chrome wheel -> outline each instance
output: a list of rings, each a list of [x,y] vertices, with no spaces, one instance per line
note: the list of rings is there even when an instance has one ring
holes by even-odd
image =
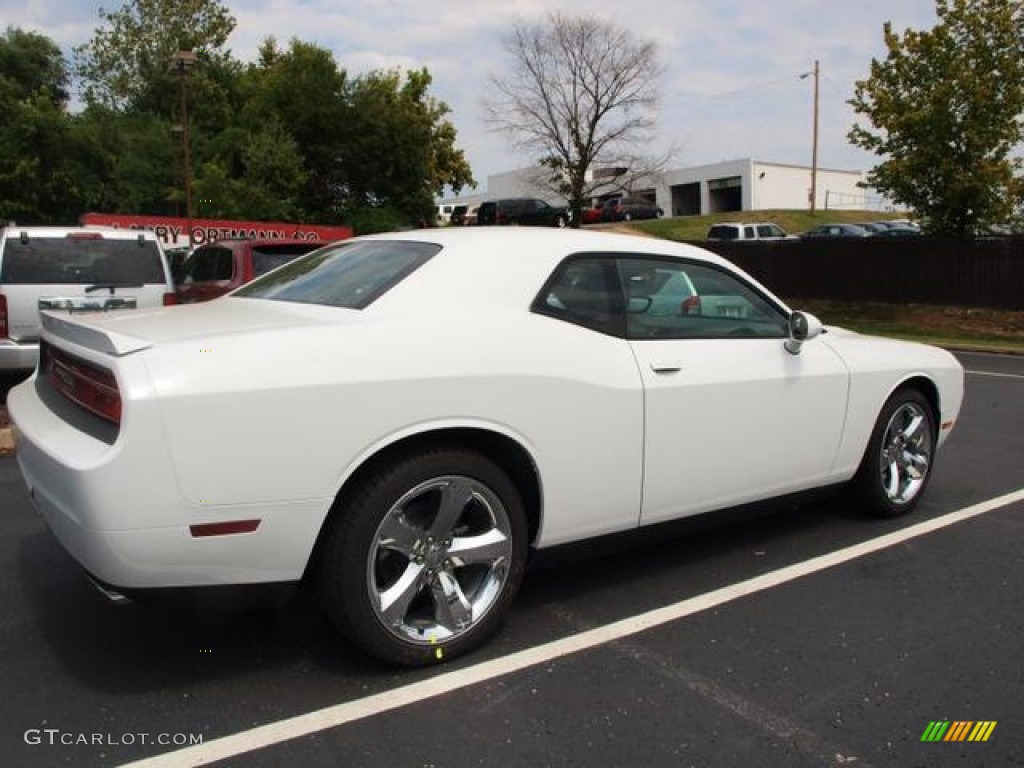
[[[930,419],[921,404],[909,400],[900,405],[888,420],[881,443],[879,467],[882,488],[888,501],[896,505],[904,505],[915,499],[925,484],[931,463],[934,440]]]
[[[383,517],[372,538],[366,564],[366,584],[373,613],[386,630],[401,641],[427,645],[450,642],[469,631],[485,617],[505,591],[513,558],[512,528],[507,511],[499,496],[482,482],[465,476],[447,475],[425,480],[401,496]]]

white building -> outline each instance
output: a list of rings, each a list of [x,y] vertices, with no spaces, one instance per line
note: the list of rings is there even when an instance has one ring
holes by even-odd
[[[810,207],[811,167],[758,161],[747,158],[691,168],[663,172],[656,187],[657,202],[668,215],[697,215],[733,211],[749,211],[779,209],[804,209]],[[868,209],[872,200],[863,186],[864,176],[862,172],[818,168],[816,174],[816,209],[849,208]]]
[[[624,188],[610,181],[595,201],[625,194],[653,199],[667,216],[701,215],[720,212],[810,208],[811,167],[761,161],[745,158],[695,167],[662,171]],[[864,172],[818,168],[816,174],[816,209],[878,209],[884,204],[875,191],[864,187]],[[487,193],[437,202],[478,204],[481,200],[514,197],[539,197],[553,204],[565,204],[545,186],[545,175],[551,171],[540,168],[527,168],[488,177]]]

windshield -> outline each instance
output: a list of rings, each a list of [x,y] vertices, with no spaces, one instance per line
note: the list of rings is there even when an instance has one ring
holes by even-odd
[[[250,283],[234,292],[235,296],[331,306],[362,310],[413,272],[440,250],[440,245],[413,241],[379,240],[375,241],[349,241],[320,249]]]

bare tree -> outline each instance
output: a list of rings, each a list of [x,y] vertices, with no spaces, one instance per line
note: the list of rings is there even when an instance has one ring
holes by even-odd
[[[638,40],[626,30],[590,17],[569,17],[553,11],[542,24],[516,24],[504,44],[513,61],[507,77],[491,76],[491,82],[497,95],[486,103],[489,124],[510,134],[519,148],[533,153],[544,172],[547,187],[568,199],[574,226],[580,223],[582,208],[598,189],[626,188],[632,179],[655,174],[669,158],[653,159],[642,152],[652,144],[658,98],[656,82],[662,71],[654,43]],[[591,170],[599,165],[615,171],[594,180]]]

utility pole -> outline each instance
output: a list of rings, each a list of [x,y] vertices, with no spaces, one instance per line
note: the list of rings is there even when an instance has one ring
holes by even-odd
[[[197,57],[193,50],[180,50],[173,55],[171,69],[179,75],[183,147],[183,161],[186,220],[189,253],[194,245],[192,227],[192,196],[191,191],[192,179],[189,125],[187,106],[187,94],[186,79],[190,69],[196,63]]]
[[[813,72],[814,80],[813,122],[812,157],[811,183],[810,202],[810,211],[812,215],[816,212],[816,187],[818,160],[819,115],[819,61],[815,59]]]

